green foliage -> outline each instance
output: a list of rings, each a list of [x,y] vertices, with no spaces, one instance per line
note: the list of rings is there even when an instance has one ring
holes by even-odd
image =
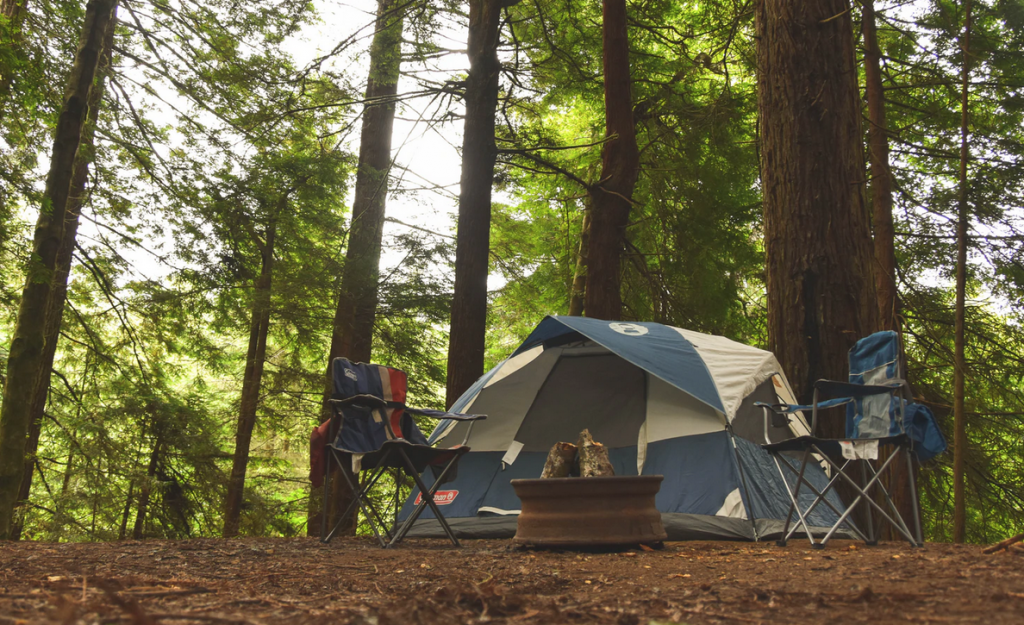
[[[215,535],[219,532],[261,249],[272,224],[277,234],[270,334],[244,502],[243,535],[294,535],[305,531],[308,436],[319,414],[326,355],[347,237],[346,199],[354,165],[349,134],[357,126],[365,67],[334,61],[365,56],[373,30],[370,17],[335,38],[322,56],[298,68],[290,47],[318,15],[306,0],[175,2],[151,0],[121,6],[113,76],[98,127],[96,153],[23,535],[34,539],[77,540]],[[641,165],[622,264],[625,314],[764,345],[765,318],[752,9],[750,0],[642,0],[629,4],[633,98]],[[492,215],[488,366],[506,357],[545,314],[567,312],[590,186],[599,182],[604,125],[600,3],[526,0],[506,8],[495,202]],[[971,254],[968,315],[969,539],[984,543],[1021,530],[1024,520],[1024,432],[1021,223],[1024,146],[1024,1],[976,0],[970,83]],[[962,1],[876,2],[896,188],[897,249],[910,379],[951,439],[954,237],[959,149]],[[82,14],[81,2],[33,1],[20,25],[0,21],[0,353],[7,349],[18,294],[26,275],[29,206],[38,206],[40,155],[46,153]],[[382,272],[374,358],[410,372],[409,402],[442,408],[453,240],[416,230],[385,241],[401,263]],[[441,131],[458,116],[459,73],[437,68],[466,19],[460,2],[411,3],[405,29],[403,98],[424,97],[422,122]],[[921,470],[927,536],[943,540],[950,536],[952,457],[942,456]],[[396,503],[393,479],[379,495],[389,509]]]

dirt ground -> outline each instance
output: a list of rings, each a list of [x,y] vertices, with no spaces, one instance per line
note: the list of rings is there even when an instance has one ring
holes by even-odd
[[[974,623],[1024,623],[1024,549],[1019,545],[992,555],[982,555],[980,547],[930,544],[921,550],[895,543],[872,547],[840,541],[814,552],[796,541],[782,549],[771,543],[689,542],[667,544],[664,550],[585,553],[510,549],[509,541],[468,541],[458,550],[437,541],[410,541],[395,550],[381,550],[365,538],[349,538],[323,545],[314,539],[270,539],[157,541],[87,544],[0,543],[0,625],[28,623],[126,623],[141,625],[340,623],[362,625],[481,623],[509,624],[582,623],[641,625],[664,623]]]

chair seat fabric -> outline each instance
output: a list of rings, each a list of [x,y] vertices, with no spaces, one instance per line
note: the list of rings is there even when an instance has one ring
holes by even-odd
[[[404,462],[399,454],[388,452],[401,448],[415,467],[417,472],[421,473],[428,467],[446,464],[453,458],[463,455],[469,451],[469,447],[461,446],[449,448],[437,448],[412,443],[407,440],[396,439],[384,442],[378,450],[361,455],[361,466],[363,470],[379,468],[406,468]],[[341,453],[352,453],[331,444],[332,448]]]
[[[827,439],[811,436],[802,436],[775,443],[761,446],[770,453],[791,452],[800,452],[808,450],[813,446],[832,457],[842,457],[842,443],[848,443],[855,442],[859,444],[868,443],[877,441],[878,445],[885,445],[904,446],[909,444],[910,439],[905,433],[894,436],[869,439],[862,438],[856,439]]]

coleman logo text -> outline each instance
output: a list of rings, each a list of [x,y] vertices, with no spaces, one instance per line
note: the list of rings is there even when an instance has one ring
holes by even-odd
[[[437,505],[446,505],[452,503],[460,492],[457,490],[443,490],[437,492],[434,496],[434,503]],[[422,494],[418,494],[413,504],[418,505],[422,502]]]

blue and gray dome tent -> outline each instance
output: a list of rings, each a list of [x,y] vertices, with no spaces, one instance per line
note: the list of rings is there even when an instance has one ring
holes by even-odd
[[[558,441],[575,442],[584,427],[607,448],[618,475],[661,474],[665,477],[656,501],[670,540],[706,538],[759,540],[779,532],[790,503],[777,467],[760,447],[765,437],[762,412],[753,403],[796,402],[774,354],[723,338],[647,322],[612,322],[580,317],[548,316],[510,357],[484,375],[452,405],[452,411],[488,414],[488,420],[477,423],[467,444],[472,450],[460,462],[458,476],[439,491],[435,499],[456,533],[467,538],[510,537],[515,533],[520,504],[509,481],[540,476],[549,448]],[[431,442],[463,439],[465,424],[443,420],[429,437]],[[435,519],[422,518],[409,536],[443,536]],[[798,415],[792,430],[772,429],[773,441],[806,433],[806,422]],[[821,505],[812,512],[812,525],[829,526],[836,519],[832,511]],[[829,480],[819,466],[810,466],[819,489]],[[412,492],[398,518],[407,517],[419,492]],[[842,502],[831,500],[836,509],[843,511]]]

